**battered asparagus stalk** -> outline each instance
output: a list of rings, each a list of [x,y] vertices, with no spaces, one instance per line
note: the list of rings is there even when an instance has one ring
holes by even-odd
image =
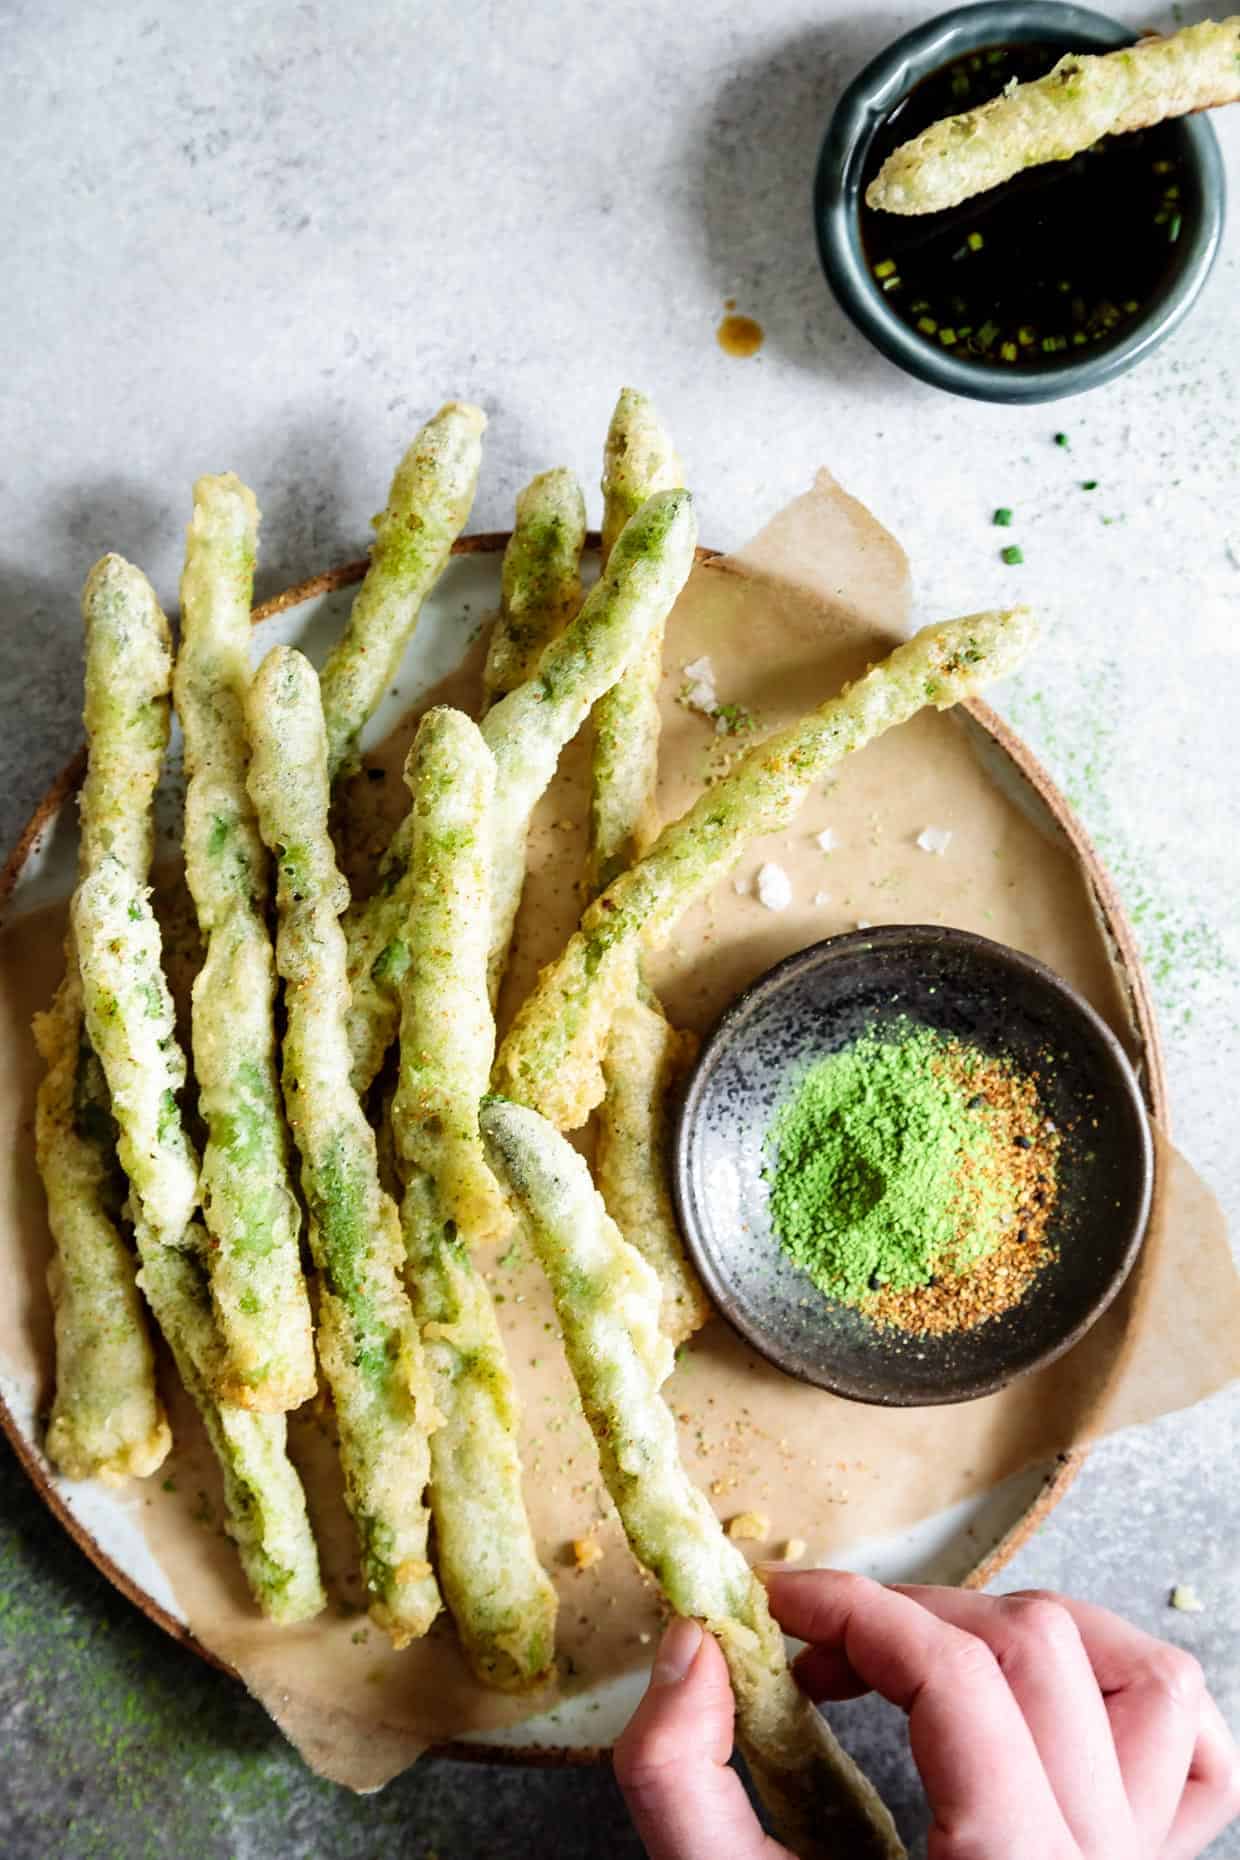
[[[47,1277],[54,1310],[55,1394],[45,1443],[48,1456],[69,1478],[101,1477],[110,1483],[155,1472],[168,1453],[172,1439],[155,1384],[154,1361],[133,1258],[117,1224],[122,1200],[106,1084],[91,1081],[99,1067],[83,1031],[80,981],[75,950],[72,970],[61,983],[51,1008],[35,1018],[35,1038],[47,1066],[36,1103],[36,1156],[45,1187],[53,1250]]]
[[[220,1396],[248,1407],[273,1412],[298,1406],[316,1386],[309,1306],[298,1253],[300,1218],[288,1175],[288,1143],[276,1074],[274,1015],[276,984],[274,958],[265,919],[269,869],[245,782],[249,751],[244,709],[249,682],[250,606],[258,514],[253,494],[232,474],[197,481],[182,584],[182,637],[175,677],[175,698],[186,741],[185,853],[187,877],[207,951],[193,988],[193,1062],[208,1134],[201,1175],[204,1216],[214,1244],[210,1254],[211,1288],[222,1341]]]
[[[423,718],[405,771],[413,799],[412,894],[408,929],[412,959],[403,981],[399,1082],[391,1111],[397,1158],[407,1183],[402,1209],[410,1290],[428,1354],[442,1424],[431,1437],[431,1494],[441,1582],[469,1660],[483,1682],[512,1691],[535,1685],[549,1667],[554,1653],[555,1593],[537,1558],[522,1494],[517,1438],[518,1406],[490,1294],[470,1251],[502,1202],[481,1150],[477,1109],[490,1067],[495,1034],[486,990],[488,821],[494,786],[494,763],[476,727],[458,711],[437,708]]]
[[[698,1046],[694,1035],[674,1030],[649,990],[640,986],[616,1008],[604,1061],[605,1094],[597,1120],[595,1177],[607,1210],[622,1234],[654,1270],[661,1289],[661,1325],[671,1343],[678,1344],[705,1324],[710,1312],[709,1300],[685,1253],[669,1190],[669,1095],[690,1064]]]
[[[655,1270],[662,1284],[664,1329],[675,1343],[704,1323],[710,1306],[684,1251],[667,1186],[667,1094],[693,1043],[672,1031],[653,992],[641,984],[618,1005],[603,1068],[606,1092],[599,1110],[597,1143],[598,1181],[608,1212]],[[593,897],[646,850],[657,832],[655,796],[661,723],[659,706],[664,626],[657,627],[613,688],[596,705],[588,888]],[[605,559],[627,523],[650,496],[681,481],[681,464],[650,400],[633,389],[621,390],[605,445],[603,550]]]
[[[185,1076],[185,1061],[176,1040],[173,1004],[160,965],[160,930],[142,887],[119,861],[109,856],[78,886],[72,918],[79,950],[87,1029],[106,1074],[119,1129],[118,1145],[129,1175],[130,1199],[141,1266],[139,1281],[174,1355],[183,1383],[198,1407],[223,1474],[229,1522],[251,1589],[264,1612],[281,1623],[307,1619],[323,1607],[317,1557],[299,1481],[285,1453],[286,1426],[283,1414],[253,1414],[219,1399],[221,1339],[209,1306],[205,1262],[210,1249],[206,1231],[191,1215],[195,1198],[194,1157],[183,1130],[175,1094]],[[175,1226],[178,1208],[186,1212],[180,1231]]]
[[[410,1303],[402,1283],[403,1251],[397,1207],[380,1186],[375,1138],[348,1078],[346,944],[338,919],[348,897],[330,839],[327,743],[316,675],[300,652],[276,646],[250,686],[247,713],[253,752],[248,781],[262,834],[275,859],[278,878],[277,962],[284,981],[287,1018],[282,1074],[287,1113],[300,1156],[311,1249],[322,1280],[318,1332],[319,1354],[336,1409],[347,1502],[357,1528],[371,1614],[399,1646],[425,1633],[439,1610],[439,1595],[428,1557],[429,1514],[424,1497],[431,1467],[427,1436],[435,1421],[430,1380]]]
[[[654,802],[660,728],[659,697],[665,621],[652,629],[624,673],[594,707],[595,724],[589,889],[595,895],[646,849],[657,831]],[[622,389],[606,437],[603,474],[604,512],[602,547],[604,565],[630,519],[657,492],[678,488],[683,481],[682,465],[651,401],[635,389]]]
[[[187,1078],[185,1057],[176,1038],[175,1011],[162,970],[160,930],[143,892],[119,861],[107,854],[78,888],[72,906],[73,927],[78,946],[90,1039],[106,1077],[117,1127],[117,1150],[152,1245],[182,1247],[199,1204],[198,1160],[183,1128],[178,1098]],[[132,914],[119,929],[119,915],[136,899]]]
[[[1042,79],[1014,86],[978,108],[942,120],[892,152],[866,191],[870,207],[907,216],[950,208],[1034,165],[1070,159],[1105,137],[1151,126],[1166,119],[1240,100],[1240,15],[1219,22],[1205,21],[1164,37],[1149,37],[1131,47],[1098,56],[1069,53]]]
[[[66,973],[49,1010],[35,1017],[34,1035],[47,1069],[36,1100],[36,1154],[46,1193],[53,1251],[48,1277],[55,1317],[56,1385],[46,1444],[49,1456],[70,1478],[146,1476],[162,1464],[172,1440],[156,1389],[152,1349],[131,1253],[116,1222],[123,1196],[115,1154],[115,1131],[104,1073],[86,1038],[76,943],[70,931],[66,943]],[[168,741],[172,661],[167,621],[145,576],[117,555],[96,562],[82,592],[85,636],[85,721],[90,756],[81,797],[80,875],[85,877],[110,853],[141,883],[148,877],[152,846],[151,803]]]
[[[617,679],[650,628],[660,625],[687,578],[693,559],[696,525],[688,492],[669,492],[652,500],[627,530],[604,575],[566,630],[546,647],[536,674],[493,706],[482,725],[484,739],[496,759],[497,777],[490,832],[495,850],[490,899],[490,983],[493,996],[503,970],[524,876],[524,848],[531,812],[553,777],[563,746],[573,738],[599,696]],[[393,837],[374,896],[352,911],[346,921],[352,1003],[349,1028],[355,1086],[363,1091],[374,1077],[395,1034],[399,1012],[397,993],[410,956],[404,934],[410,907],[409,855],[413,820],[409,816]]]
[[[652,1269],[622,1237],[592,1184],[586,1162],[536,1112],[491,1099],[480,1114],[490,1154],[523,1209],[534,1246],[548,1275],[572,1373],[598,1447],[602,1473],[636,1557],[656,1578],[676,1613],[702,1619],[725,1653],[736,1699],[738,1737],[756,1784],[772,1812],[779,1834],[806,1860],[893,1860],[905,1851],[877,1793],[843,1751],[791,1676],[780,1631],[770,1616],[764,1591],[680,1462],[674,1419],[659,1391],[672,1366],[672,1347],[659,1328],[659,1287]]]
[[[601,1065],[615,1008],[633,987],[639,952],[665,938],[681,914],[729,871],[751,838],[789,825],[810,789],[846,756],[928,705],[944,710],[1015,667],[1031,643],[1035,627],[1027,608],[971,616],[926,627],[843,693],[753,748],[733,770],[664,830],[645,859],[619,876],[591,906],[561,956],[543,971],[502,1046],[494,1073],[498,1090],[539,1110],[561,1129],[583,1123],[605,1092]]]
[[[563,467],[537,475],[517,496],[514,528],[503,557],[500,612],[490,639],[484,674],[487,707],[534,675],[546,646],[563,631],[581,605],[580,561],[585,542],[586,518],[583,494],[573,473]]]
[[[501,1237],[512,1222],[506,1202],[485,1159],[478,1124],[478,1104],[487,1087],[494,1050],[494,1022],[485,985],[488,943],[489,823],[495,790],[496,765],[476,725],[460,712],[441,706],[423,717],[405,768],[411,799],[410,917],[405,928],[411,959],[401,990],[402,1008],[399,1101],[397,1119],[398,1157],[411,1160],[433,1177],[443,1218],[476,1243]]]
[[[321,675],[322,703],[328,738],[329,768],[333,778],[354,766],[360,732],[395,676],[407,646],[414,633],[425,598],[441,574],[472,507],[479,472],[486,417],[478,407],[450,401],[421,429],[395,472],[385,509],[375,520],[370,565],[341,638],[328,657]]]
[[[213,1392],[220,1382],[220,1345],[202,1256],[208,1244],[205,1229],[196,1221],[192,1230],[192,1250],[179,1252],[150,1245],[140,1227],[138,1231],[143,1263],[139,1280],[174,1358],[181,1380],[197,1407],[222,1474],[227,1525],[253,1596],[264,1614],[279,1625],[292,1625],[314,1618],[326,1605],[301,1482],[287,1454],[287,1426],[284,1414],[254,1412],[218,1400]]]

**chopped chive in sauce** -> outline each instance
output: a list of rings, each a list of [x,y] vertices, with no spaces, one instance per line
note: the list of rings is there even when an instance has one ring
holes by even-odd
[[[1098,488],[1098,480],[1090,480],[1082,481],[1081,488],[1086,491],[1091,491]]]
[[[1001,550],[1001,558],[1005,564],[1012,566],[1024,563],[1023,551],[1019,545],[1010,545]]]
[[[1054,442],[1058,447],[1067,448],[1071,445],[1069,437],[1066,433],[1061,431],[1054,434]]]
[[[992,521],[994,525],[1002,527],[1009,527],[1013,519],[1013,513],[1010,507],[997,507],[994,512]]]

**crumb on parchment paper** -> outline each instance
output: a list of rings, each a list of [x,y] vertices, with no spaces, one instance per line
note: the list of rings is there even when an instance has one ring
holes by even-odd
[[[570,1557],[573,1565],[578,1572],[583,1572],[595,1566],[602,1561],[605,1553],[603,1547],[591,1533],[583,1537],[571,1540],[568,1547]]]
[[[728,1523],[726,1529],[727,1536],[734,1542],[747,1541],[761,1542],[770,1535],[770,1520],[765,1514],[755,1511],[737,1513]]]

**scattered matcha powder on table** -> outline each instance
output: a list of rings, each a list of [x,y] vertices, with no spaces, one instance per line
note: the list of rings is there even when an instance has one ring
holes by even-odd
[[[946,1038],[929,1028],[902,1021],[881,1035],[871,1032],[811,1067],[775,1118],[769,1140],[770,1205],[776,1233],[785,1251],[829,1297],[860,1307],[882,1322],[921,1332],[968,1327],[1016,1303],[1048,1255],[1044,1228],[1054,1197],[1054,1166],[1059,1136],[1040,1111],[1035,1085],[1003,1061]]]

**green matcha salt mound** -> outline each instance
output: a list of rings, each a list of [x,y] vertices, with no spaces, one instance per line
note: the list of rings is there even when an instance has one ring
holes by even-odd
[[[998,1247],[1015,1218],[1018,1194],[1005,1163],[1011,1151],[996,1132],[1006,1121],[984,1088],[995,1080],[996,1060],[909,1021],[860,1039],[810,1068],[776,1116],[768,1140],[771,1213],[782,1248],[829,1296],[851,1304],[866,1303],[881,1287],[894,1293],[928,1285],[937,1272],[963,1273]]]

